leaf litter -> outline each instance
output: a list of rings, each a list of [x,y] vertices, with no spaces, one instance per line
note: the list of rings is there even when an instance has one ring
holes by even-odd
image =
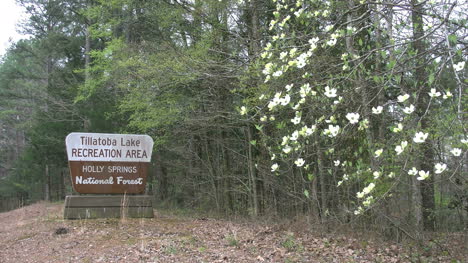
[[[363,240],[350,235],[345,235],[316,233],[304,227],[300,228],[271,223],[243,222],[205,218],[201,219],[155,212],[155,219],[104,219],[82,220],[62,220],[63,205],[42,202],[0,214],[0,262],[107,262],[283,262],[441,262],[466,262],[466,233],[445,234],[444,248],[429,250],[392,242]]]

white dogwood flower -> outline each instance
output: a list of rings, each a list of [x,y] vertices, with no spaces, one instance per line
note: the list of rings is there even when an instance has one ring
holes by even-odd
[[[281,105],[285,106],[289,104],[290,100],[290,98],[289,94],[285,95],[280,101]]]
[[[317,44],[318,40],[319,42],[319,38],[318,37],[314,37],[314,38],[308,40],[308,41],[310,45],[314,45]]]
[[[303,13],[304,9],[299,9],[298,11],[294,12],[294,14],[297,18],[298,17]]]
[[[315,125],[311,125],[313,126],[310,128],[306,126],[303,127],[299,133],[302,136],[308,136],[312,135],[315,129],[316,129]]]
[[[413,176],[418,174],[418,169],[417,171],[416,167],[412,167],[412,169],[408,171],[408,174]]]
[[[296,54],[297,50],[297,48],[292,48],[289,52],[291,57],[292,57]]]
[[[357,210],[354,211],[354,215],[359,215],[363,213],[364,211],[364,210],[360,205]]]
[[[288,54],[288,52],[281,52],[280,55],[280,59],[284,59]]]
[[[333,115],[331,116],[330,117],[330,118],[324,121],[327,123],[334,123],[336,119]]]
[[[370,183],[368,186],[363,189],[363,193],[365,194],[369,194],[375,187],[375,184],[374,183]]]
[[[403,110],[404,113],[409,114],[413,113],[415,109],[414,105],[412,103],[409,107],[405,107]]]
[[[273,64],[271,63],[267,63],[265,66],[265,67],[262,72],[265,75],[267,75],[271,73],[273,69]]]
[[[461,62],[460,62],[456,64],[453,65],[453,66],[455,70],[455,71],[459,71],[463,70],[464,66],[465,66],[465,62],[463,61]]]
[[[337,135],[339,132],[340,127],[338,125],[334,126],[335,125],[329,125],[327,130],[326,128],[324,131],[324,134],[330,136],[328,137],[333,137],[337,136]]]
[[[405,95],[400,95],[397,97],[398,101],[398,102],[402,103],[407,100],[410,96],[407,94],[403,94]]]
[[[374,154],[376,155],[373,155],[377,158],[381,156],[380,155],[383,153],[383,149],[380,149],[376,150]]]
[[[279,169],[279,165],[276,163],[274,163],[271,167],[271,171],[274,172],[278,170]]]
[[[373,174],[374,179],[376,180],[380,177],[381,173],[377,171],[374,171]]]
[[[376,106],[378,107],[373,107],[372,109],[372,113],[377,115],[382,113],[383,109],[383,107],[381,106]]]
[[[424,171],[422,170],[418,172],[419,176],[420,177],[415,178],[420,181],[424,180],[428,178],[430,174],[429,171]]]
[[[274,77],[280,77],[283,73],[283,71],[279,70],[275,72],[272,74]]]
[[[403,125],[400,123],[399,123],[396,125],[398,126],[393,128],[393,132],[396,133],[401,132],[403,129]]]
[[[449,91],[448,91],[443,95],[443,99],[447,99],[453,96],[453,94]]]
[[[329,86],[326,86],[325,89],[325,94],[324,92],[325,96],[326,96],[330,98],[333,98],[337,96],[337,90],[334,88],[330,89]]]
[[[444,163],[436,163],[434,169],[435,169],[435,173],[438,174],[439,174],[445,171],[447,167],[448,166]]]
[[[295,162],[296,166],[301,167],[303,166],[305,162],[303,158],[298,158]]]
[[[295,118],[291,119],[291,122],[296,125],[300,123],[301,119],[301,116],[296,116]]]
[[[307,62],[307,58],[309,57],[307,53],[304,53],[300,55],[297,59],[297,68],[301,69],[302,68],[305,66],[306,66]]]
[[[408,144],[408,142],[407,141],[403,141],[399,146],[398,144],[395,148],[395,152],[396,150],[397,155],[400,155],[405,149]]]
[[[433,87],[429,93],[428,93],[431,98],[437,97],[441,96],[441,93],[439,92],[434,88]]]
[[[359,198],[360,199],[364,197],[366,195],[362,192],[358,192],[356,195],[358,199]]]
[[[415,135],[415,137],[413,139],[414,142],[419,143],[424,143],[428,136],[428,133],[418,132]]]
[[[399,155],[404,151],[404,148],[403,148],[399,145],[398,144],[395,148],[395,150],[398,156]]]
[[[299,133],[297,130],[293,132],[290,138],[291,141],[296,141],[299,137]]]
[[[240,114],[242,115],[246,115],[247,113],[247,108],[244,106],[243,105],[240,109]]]
[[[368,207],[373,203],[374,199],[373,196],[368,196],[364,202],[363,201],[363,205],[366,207]]]
[[[268,105],[268,107],[270,111],[274,109],[277,105],[281,104],[282,99],[281,98],[282,93],[281,92],[277,92],[272,100],[271,99]]]
[[[302,86],[301,85],[300,92],[300,96],[303,98],[305,98],[311,90],[310,84],[308,83],[306,84]]]
[[[451,150],[451,153],[455,156],[457,157],[461,155],[462,151],[460,148],[455,148]]]
[[[270,111],[274,109],[278,104],[277,101],[273,100],[271,100],[268,105],[268,107]]]
[[[335,38],[331,38],[331,39],[327,41],[327,45],[332,46],[333,46],[337,43],[337,39]]]
[[[346,117],[352,125],[353,124],[358,123],[359,121],[359,117],[360,117],[359,113],[348,113],[346,116]]]

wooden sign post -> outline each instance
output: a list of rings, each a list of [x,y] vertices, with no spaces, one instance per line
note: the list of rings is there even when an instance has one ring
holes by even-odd
[[[93,195],[67,196],[65,203],[64,217],[68,219],[83,218],[112,217],[120,217],[126,211],[128,217],[153,217],[151,197],[137,194],[143,194],[145,190],[148,169],[150,164],[153,145],[153,139],[147,135],[84,133],[70,133],[66,139],[66,146],[73,189],[80,194],[95,194]]]

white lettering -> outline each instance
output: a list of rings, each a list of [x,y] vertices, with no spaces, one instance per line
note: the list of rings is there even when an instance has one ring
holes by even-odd
[[[75,184],[110,184],[114,184],[114,180],[113,177],[109,177],[108,179],[97,179],[93,177],[89,177],[84,179],[83,178],[82,176],[77,176],[76,179]]]
[[[135,161],[142,162],[151,162],[151,154],[154,143],[151,137],[146,135],[116,134],[84,133],[71,133],[66,138],[68,161],[84,161],[127,162]],[[108,169],[105,166],[104,172]],[[91,172],[87,167],[87,172]]]
[[[122,146],[135,147],[140,147],[141,143],[140,140],[131,138],[121,138],[121,144]]]
[[[138,170],[136,166],[108,166],[107,169],[108,173],[132,173],[134,174],[138,172]]]
[[[82,172],[85,173],[100,173],[104,171],[104,167],[106,166],[97,166],[85,165],[87,166],[82,166]]]
[[[124,184],[135,185],[139,185],[143,184],[143,178],[131,179],[127,179],[129,180],[125,179],[124,181],[123,177],[117,177],[117,184],[122,184],[126,185]]]

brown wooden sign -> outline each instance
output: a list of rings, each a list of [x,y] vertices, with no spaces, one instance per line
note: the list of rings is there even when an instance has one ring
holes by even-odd
[[[150,163],[153,144],[153,140],[146,135],[108,134],[90,133],[72,133],[67,136],[66,140],[67,152],[73,188],[79,193],[94,194],[139,194],[144,192],[146,184],[148,168]]]

